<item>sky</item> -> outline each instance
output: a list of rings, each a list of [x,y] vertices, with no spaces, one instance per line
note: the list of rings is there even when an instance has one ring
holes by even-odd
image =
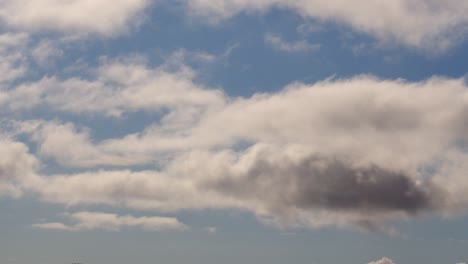
[[[0,0],[0,264],[122,264],[241,263],[270,264],[290,263],[327,264],[465,264],[468,260],[468,20],[468,2],[464,0],[326,0]]]

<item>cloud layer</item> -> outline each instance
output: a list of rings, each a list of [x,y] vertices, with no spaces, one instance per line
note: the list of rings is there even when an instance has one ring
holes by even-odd
[[[332,21],[347,25],[358,31],[369,34],[384,42],[395,42],[416,48],[421,48],[435,50],[443,50],[450,47],[466,34],[468,20],[465,14],[468,10],[468,3],[463,0],[436,1],[428,0],[413,0],[379,1],[370,0],[362,1],[335,0],[331,1],[313,0],[221,0],[217,1],[203,0],[186,0],[191,11],[196,14],[210,20],[218,21],[235,15],[242,12],[251,13],[263,12],[275,8],[284,8],[292,10],[304,17],[321,21]]]
[[[154,1],[145,0],[7,1],[0,2],[0,113],[0,197],[16,198],[28,194],[44,202],[72,206],[103,205],[164,213],[175,213],[185,210],[232,209],[250,212],[262,222],[285,228],[334,226],[388,231],[386,224],[393,221],[436,215],[458,215],[468,211],[466,172],[468,168],[467,138],[468,88],[464,78],[433,77],[423,81],[385,80],[366,75],[343,79],[330,79],[312,84],[293,83],[276,92],[257,93],[243,97],[232,97],[220,87],[210,87],[200,82],[196,71],[184,63],[183,56],[193,56],[206,63],[217,59],[214,54],[178,51],[160,66],[150,66],[143,56],[101,57],[97,65],[79,73],[71,71],[45,74],[38,78],[27,76],[32,67],[46,67],[50,61],[65,54],[61,44],[86,36],[112,37],[129,32],[143,22],[144,14]],[[220,22],[239,13],[265,12],[273,8],[285,8],[298,13],[307,21],[333,21],[373,36],[383,43],[399,43],[412,47],[439,51],[448,49],[466,34],[468,3],[461,0],[439,2],[427,0],[369,1],[322,1],[282,0],[266,1],[222,0],[218,1],[186,0],[185,4],[191,12]],[[137,226],[147,229],[184,229],[185,225],[174,218],[121,216],[95,212],[79,212],[67,215],[68,222],[37,223],[37,228],[67,230],[117,229]],[[125,135],[99,138],[95,127],[86,125],[87,121],[118,120],[125,122],[134,115],[143,114],[152,118],[143,128]],[[289,52],[316,51],[319,47],[305,41],[289,42],[268,33],[263,40],[274,48]],[[58,168],[62,173],[46,173],[49,166]],[[237,43],[220,56],[228,57]],[[301,28],[302,33],[316,30]],[[391,263],[387,258],[377,263]]]
[[[249,211],[255,214],[261,221],[283,227],[319,227],[329,225],[381,231],[387,221],[437,214],[455,214],[464,212],[468,207],[464,172],[468,156],[465,151],[467,128],[465,120],[468,107],[467,87],[463,79],[432,78],[421,82],[407,82],[400,80],[381,80],[367,75],[344,80],[328,80],[311,85],[295,83],[278,92],[258,94],[248,98],[232,98],[218,90],[205,87],[194,82],[194,72],[183,65],[170,69],[165,66],[151,68],[138,60],[105,62],[97,68],[89,79],[61,79],[54,77],[14,87],[6,94],[18,100],[6,100],[2,107],[7,111],[29,111],[41,106],[77,115],[93,113],[104,118],[124,118],[127,113],[138,111],[157,113],[156,121],[140,132],[99,141],[93,140],[93,128],[79,127],[75,124],[44,120],[16,120],[9,124],[10,135],[26,135],[36,146],[39,159],[54,160],[63,166],[82,168],[85,172],[56,175],[42,175],[34,166],[33,158],[25,158],[28,177],[20,177],[12,165],[5,165],[2,188],[6,194],[34,193],[43,201],[68,205],[106,205],[162,212],[177,212],[181,210],[222,209],[229,208]],[[23,145],[15,151],[22,157],[31,157],[24,145],[14,142],[14,136],[6,146]],[[138,171],[132,168],[137,165],[155,165],[158,169]],[[96,171],[102,165],[113,169]],[[4,148],[13,154],[16,148]]]
[[[200,19],[219,23],[225,19],[240,13],[262,13],[275,8],[287,9],[295,12],[306,20],[314,20],[328,22],[334,22],[348,26],[356,31],[368,34],[387,44],[398,43],[414,48],[439,52],[444,51],[461,41],[466,34],[468,20],[465,15],[468,10],[468,4],[463,0],[436,1],[428,0],[400,0],[388,2],[377,2],[372,0],[360,1],[353,1],[335,0],[331,1],[313,0],[219,0],[215,1],[207,0],[181,0],[190,12]],[[70,1],[52,0],[7,0],[0,3],[0,19],[7,28],[14,31],[34,34],[46,32],[57,32],[77,36],[95,35],[108,37],[128,32],[144,23],[144,15],[151,6],[164,1],[148,0],[120,0],[116,1],[104,0],[91,1],[87,0]],[[304,42],[297,42],[293,47],[300,50],[314,48]],[[276,38],[269,38],[269,42],[280,44]],[[169,0],[168,4],[175,4]]]

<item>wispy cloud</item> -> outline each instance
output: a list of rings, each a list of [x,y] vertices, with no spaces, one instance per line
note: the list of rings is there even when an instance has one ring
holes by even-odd
[[[91,212],[77,212],[79,213],[67,214],[64,215],[74,224],[67,224],[59,222],[37,223],[32,226],[36,228],[49,230],[70,231],[86,231],[97,230],[118,231],[123,228],[137,228],[149,231],[183,230],[188,228],[187,226],[180,222],[175,218],[163,217],[134,217],[129,215],[121,216],[114,214]]]
[[[304,40],[293,42],[288,42],[282,39],[281,37],[269,34],[266,34],[264,38],[265,42],[270,45],[274,48],[282,51],[289,52],[308,52],[317,51],[322,46],[319,44],[311,44]]]

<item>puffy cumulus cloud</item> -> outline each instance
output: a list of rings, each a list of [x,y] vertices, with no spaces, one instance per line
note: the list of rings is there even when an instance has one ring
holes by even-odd
[[[99,142],[90,142],[88,132],[77,132],[71,125],[49,124],[42,128],[57,127],[53,129],[39,129],[37,140],[49,156],[57,156],[64,151],[54,151],[54,146],[65,145],[58,141],[62,138],[53,133],[60,133],[82,146],[89,146],[88,154],[96,150],[100,153],[132,153],[137,157],[173,152],[233,147],[260,142],[275,145],[294,144],[304,146],[309,150],[328,156],[350,156],[358,163],[366,165],[371,163],[385,168],[415,171],[439,156],[447,155],[446,149],[456,149],[457,144],[466,140],[464,121],[467,101],[466,86],[462,79],[451,79],[435,78],[422,82],[414,83],[380,80],[365,75],[348,80],[326,81],[312,85],[294,84],[280,92],[271,94],[257,94],[250,98],[232,99],[220,96],[216,90],[204,90],[203,93],[211,93],[216,100],[208,100],[194,112],[189,98],[180,107],[176,104],[168,108],[167,114],[162,116],[160,121],[141,132]],[[104,103],[98,106],[105,115],[108,111]],[[190,96],[190,93],[182,94],[179,96]],[[417,105],[412,98],[418,98]],[[114,98],[109,94],[110,102]],[[113,94],[118,99],[121,95]],[[157,103],[152,107],[159,107]],[[164,97],[163,93],[157,95]]]
[[[96,82],[106,81],[111,92],[97,88],[91,100],[99,105],[87,104],[73,99],[80,96],[58,96],[60,104],[51,104],[47,95],[58,91],[45,89],[35,105],[50,105],[63,112],[73,108],[63,108],[70,101],[76,108],[107,116],[111,113],[123,114],[128,111],[165,109],[157,121],[143,131],[122,137],[97,141],[92,139],[92,130],[57,121],[17,122],[19,133],[26,133],[37,143],[38,155],[55,159],[65,166],[98,167],[103,165],[124,166],[155,163],[159,169],[139,171],[124,168],[112,170],[95,170],[73,174],[39,176],[21,181],[21,188],[35,194],[43,201],[68,205],[100,204],[163,212],[175,212],[183,210],[222,209],[231,208],[252,212],[261,221],[281,227],[320,227],[330,225],[392,232],[385,224],[389,221],[420,217],[432,214],[455,214],[468,210],[467,182],[465,174],[468,157],[465,148],[468,139],[466,122],[468,99],[467,88],[463,79],[432,78],[421,82],[407,82],[400,80],[381,80],[367,75],[345,80],[328,80],[311,85],[293,84],[278,92],[257,94],[249,98],[231,98],[214,89],[202,89],[183,74],[181,91],[178,80],[158,87],[160,70],[136,65],[131,70],[118,63],[101,67]],[[125,99],[126,89],[134,89],[132,95],[138,94],[142,86],[146,95],[135,101]],[[71,93],[87,90],[86,86],[77,86]],[[156,92],[152,98],[146,92]],[[60,224],[52,223],[54,227],[60,228]]]
[[[175,66],[169,62],[161,67],[149,68],[138,58],[128,58],[120,60],[102,62],[101,66],[94,70],[94,75],[91,79],[79,78],[73,78],[62,80],[56,77],[46,77],[36,82],[24,83],[13,89],[8,94],[8,102],[4,101],[3,107],[15,111],[23,110],[43,106],[67,112],[78,113],[103,113],[109,116],[119,116],[124,112],[138,111],[142,110],[156,112],[169,108],[174,109],[182,107],[187,111],[191,106],[191,111],[195,112],[208,106],[215,106],[223,103],[223,96],[221,91],[206,90],[202,85],[198,86],[193,82],[194,72],[189,68],[183,65]]]
[[[186,225],[180,222],[176,218],[164,217],[136,217],[128,215],[121,216],[113,214],[94,212],[88,212],[79,212],[71,214],[64,214],[74,224],[67,224],[59,222],[38,223],[33,225],[33,227],[50,230],[75,231],[86,231],[102,229],[109,231],[118,231],[122,228],[140,228],[147,231],[159,231],[182,230],[189,228]]]
[[[0,3],[0,20],[6,26],[16,30],[21,30],[29,32],[48,31],[59,31],[67,34],[72,33],[88,34],[89,33],[110,36],[127,30],[141,22],[141,14],[151,1],[147,0],[75,0],[71,1],[55,0],[7,0]]]
[[[329,225],[341,227],[356,227],[367,230],[386,231],[384,224],[387,220],[403,219],[442,210],[447,206],[444,196],[444,191],[430,180],[421,179],[414,175],[391,171],[375,166],[360,166],[347,161],[322,157],[312,154],[297,146],[284,146],[280,148],[262,145],[257,145],[240,153],[231,151],[217,152],[192,152],[177,158],[161,171],[104,171],[44,177],[29,189],[38,194],[44,201],[69,205],[88,204],[103,204],[113,206],[121,206],[143,210],[155,210],[165,212],[174,212],[182,210],[221,209],[229,208],[250,211],[257,215],[261,221],[281,227],[310,227],[317,228]]]
[[[7,139],[0,138],[0,197],[4,196],[15,197],[21,196],[23,192],[22,187],[22,183],[27,180],[31,180],[31,177],[36,177],[34,172],[38,165],[38,162],[35,157],[28,153],[28,149],[24,144]]]
[[[239,201],[225,197],[221,194],[205,192],[196,185],[198,179],[188,177],[182,178],[172,177],[164,172],[154,171],[147,171],[135,172],[128,170],[120,171],[103,171],[82,173],[71,175],[54,175],[46,177],[41,177],[37,184],[29,186],[29,190],[38,194],[44,201],[69,205],[90,204],[103,204],[113,206],[121,206],[138,209],[151,210],[157,210],[167,212],[173,212],[185,209],[199,209],[212,208],[219,209],[240,207]]]
[[[368,263],[370,264],[394,264],[394,262],[390,259],[385,257],[381,259],[373,262]]]
[[[48,122],[41,120],[35,121],[30,121],[17,124],[18,133],[27,132],[32,133],[32,140],[38,143],[38,153],[44,158],[50,158],[65,166],[82,167],[95,167],[100,165],[115,166],[128,166],[148,163],[156,159],[150,156],[137,153],[127,152],[111,152],[102,147],[94,145],[91,138],[89,129],[78,129],[71,123],[67,123],[63,124],[55,122]],[[75,146],[72,148],[69,146]]]
[[[398,42],[411,47],[422,48],[440,51],[452,46],[456,41],[463,37],[466,32],[468,20],[465,14],[468,10],[468,3],[463,0],[436,1],[428,0],[410,0],[380,1],[368,0],[364,1],[334,0],[330,1],[316,0],[221,0],[214,1],[208,0],[185,0],[190,10],[196,14],[212,20],[217,20],[230,17],[241,12],[262,12],[275,7],[291,9],[304,17],[324,21],[333,21],[349,25],[357,31],[368,33],[385,42]]]

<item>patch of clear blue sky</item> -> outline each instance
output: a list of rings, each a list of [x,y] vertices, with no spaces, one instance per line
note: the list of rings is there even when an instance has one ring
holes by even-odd
[[[399,264],[435,264],[468,261],[468,223],[463,217],[453,220],[429,219],[396,224],[408,238],[394,237],[330,229],[309,231],[303,230],[282,231],[259,224],[252,215],[240,212],[218,211],[183,212],[174,215],[193,229],[189,231],[156,233],[130,230],[119,232],[86,232],[72,233],[35,230],[29,227],[34,222],[68,211],[100,209],[109,212],[138,215],[158,215],[158,212],[142,212],[122,209],[87,207],[70,208],[40,203],[31,196],[18,201],[0,200],[2,215],[0,219],[0,263],[11,264],[15,263],[56,264],[79,262],[90,264],[162,263],[167,264],[194,263],[254,263],[258,264],[303,263],[311,264],[364,263],[387,256]],[[468,46],[465,41],[443,55],[435,56],[419,51],[397,46],[374,48],[377,42],[368,36],[352,31],[347,27],[331,23],[318,24],[322,29],[304,36],[296,31],[297,27],[307,21],[288,11],[274,10],[263,15],[240,15],[214,27],[189,19],[176,7],[153,8],[147,22],[132,34],[111,39],[92,39],[71,46],[53,68],[37,70],[29,79],[39,78],[43,74],[51,74],[77,60],[81,60],[92,66],[97,64],[101,56],[116,57],[134,53],[144,54],[152,66],[158,66],[173,52],[181,49],[223,54],[230,45],[238,45],[227,59],[210,64],[192,64],[200,74],[198,81],[213,87],[221,87],[231,96],[247,96],[257,92],[274,92],[294,81],[313,83],[331,76],[346,78],[361,74],[371,74],[381,78],[401,78],[414,81],[423,80],[434,75],[461,77],[468,71]],[[93,136],[96,140],[135,132],[158,119],[158,115],[137,112],[120,119],[110,119],[94,116],[80,116],[35,112],[30,117],[44,117],[68,120],[94,128]],[[288,53],[274,49],[263,41],[266,33],[279,36],[288,41],[304,40],[322,46],[319,50],[307,53]],[[212,236],[202,229],[210,226],[217,227],[220,231]],[[357,54],[353,49],[360,46],[364,47]],[[61,76],[65,77],[71,73],[61,72]]]

